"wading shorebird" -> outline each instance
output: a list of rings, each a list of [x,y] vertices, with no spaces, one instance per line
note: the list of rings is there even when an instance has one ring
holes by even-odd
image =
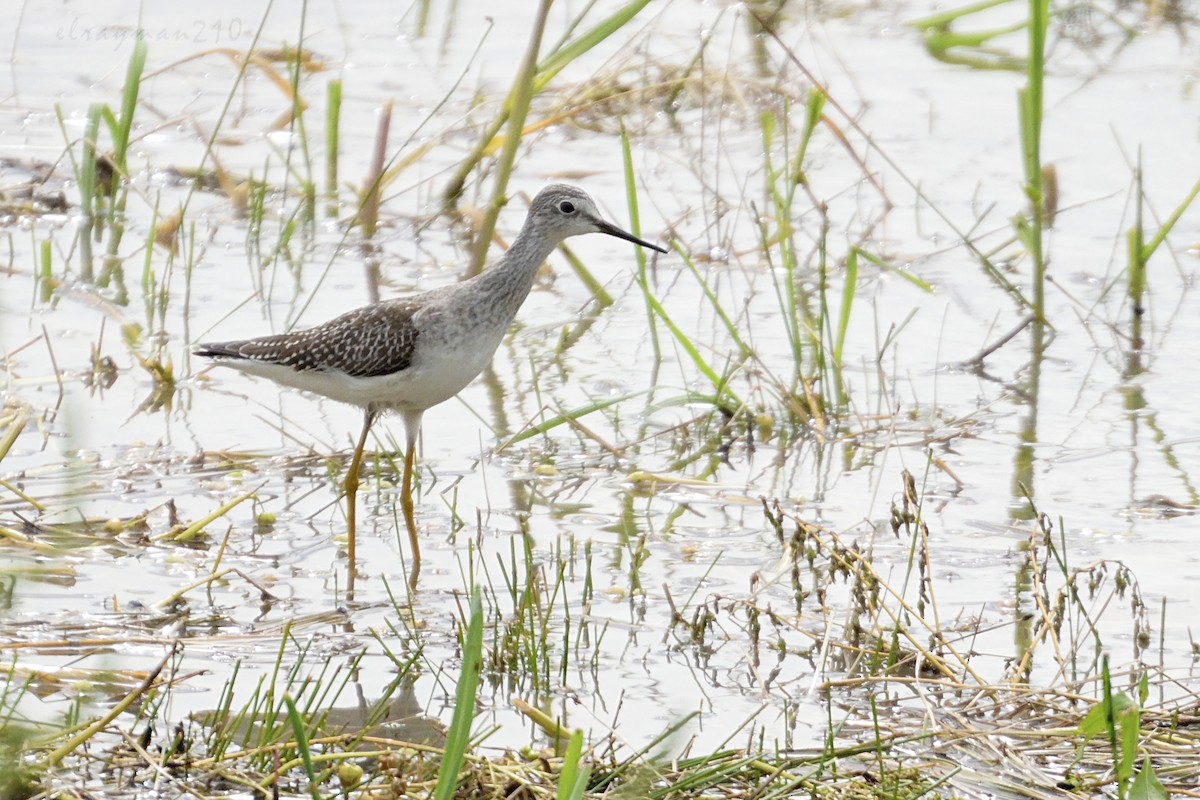
[[[590,233],[604,233],[662,253],[668,250],[643,240],[602,219],[590,197],[578,188],[560,184],[547,186],[535,196],[521,230],[506,253],[488,269],[465,281],[411,296],[376,303],[349,312],[311,329],[250,339],[197,345],[194,353],[222,365],[364,409],[364,422],[342,487],[347,498],[348,556],[351,577],[355,571],[356,499],[364,447],[373,421],[385,411],[399,412],[406,430],[401,504],[412,551],[410,582],[414,587],[422,565],[411,494],[415,452],[423,412],[459,393],[488,365],[514,317],[530,291],[538,269],[553,250],[568,237]]]

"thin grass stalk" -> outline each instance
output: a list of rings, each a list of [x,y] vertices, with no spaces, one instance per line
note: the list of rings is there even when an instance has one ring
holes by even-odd
[[[714,402],[732,411],[745,405],[735,391],[728,386],[728,377],[717,372],[700,353],[696,345],[675,323],[647,285],[639,281],[645,297],[652,311],[666,326],[678,344],[688,356],[693,364],[715,389]]]
[[[680,69],[672,82],[672,88],[657,106],[670,117],[674,125],[677,113],[682,106],[679,100],[688,89],[689,85],[694,74],[703,67],[710,43],[714,34],[720,29],[717,25],[711,25],[708,30],[701,32],[699,43],[690,61]]]
[[[566,602],[563,576],[565,565],[562,560],[562,555],[560,551],[550,563],[554,570],[554,578],[544,604],[535,608],[539,615],[540,627],[538,631],[538,641],[539,655],[542,666],[542,673],[545,677],[546,686],[551,686],[553,652],[549,645],[552,629],[555,623],[555,609],[561,600],[563,608],[562,621],[563,630],[569,632],[570,628],[570,615],[566,610],[570,604]],[[548,568],[542,564],[539,568],[543,578],[542,587],[546,585],[544,579]],[[532,545],[529,550],[531,560],[533,556]]]
[[[574,629],[570,603],[564,602],[563,607],[562,638],[559,644],[559,657],[558,680],[563,687],[569,684],[569,669],[572,662],[571,656],[573,639],[572,634]],[[576,554],[574,536],[570,536],[570,555],[566,556],[561,552],[562,542],[560,537],[558,541],[559,550],[557,563],[556,588],[557,593],[559,587],[564,587],[569,578],[567,571],[573,574]]]
[[[659,383],[659,377],[663,358],[656,318],[655,306],[650,289],[650,277],[647,270],[647,261],[641,248],[636,248],[637,270],[635,279],[643,294],[646,310],[647,329],[653,356],[650,366],[648,402],[653,403],[655,389]],[[624,178],[626,187],[627,203],[632,202],[631,210],[636,208],[636,193],[631,146],[626,129],[622,123],[620,137]],[[630,219],[636,222],[636,213]]]
[[[524,587],[521,596],[522,605],[518,612],[523,618],[522,630],[518,640],[523,656],[522,672],[529,676],[534,686],[542,687],[548,685],[549,661],[545,651],[542,633],[545,629],[547,612],[543,608],[544,573],[534,559],[532,549],[532,537],[522,537]]]
[[[155,237],[155,231],[161,221],[158,205],[151,208],[151,216],[148,228],[145,246],[143,250],[143,266],[140,278],[140,284],[147,321],[147,328],[146,335],[153,342],[155,338],[155,314],[157,287],[157,281],[153,269],[153,264]],[[166,295],[166,288],[164,285],[163,311],[165,314]],[[161,325],[159,329],[165,329],[165,325]]]
[[[279,682],[288,645],[293,642],[290,620],[285,626],[276,652],[276,656],[265,692],[261,693],[262,701],[255,713],[250,719],[262,720],[262,724],[259,731],[258,747],[264,747],[274,741],[272,725],[276,723],[278,715],[274,713],[276,700],[279,695]],[[291,679],[285,676],[284,685]],[[263,709],[269,709],[270,713],[264,713]],[[299,658],[295,666],[299,665]]]
[[[525,56],[519,69],[505,105],[508,110],[508,129],[497,165],[492,195],[476,238],[467,275],[472,276],[481,273],[491,244],[500,211],[507,202],[506,192],[521,141],[524,125],[535,91],[533,85],[537,70],[537,60],[546,23],[553,0],[541,0],[534,21]]]
[[[296,49],[288,49],[290,99],[292,104],[289,126],[295,135],[289,137],[288,156],[285,161],[289,173],[293,171],[291,154],[293,150],[292,142],[298,141],[302,158],[303,174],[297,174],[304,197],[304,211],[302,218],[307,222],[312,222],[316,215],[316,181],[313,175],[313,166],[304,114],[308,106],[301,92],[301,74],[304,61],[303,43],[306,37],[308,1],[299,3],[299,20]]]
[[[840,411],[848,410],[849,398],[843,372],[843,354],[855,297],[858,269],[858,252],[853,247],[846,258],[843,286],[836,330],[828,330],[832,343],[831,359],[834,384],[833,389],[836,393],[837,407]],[[832,319],[828,317],[827,322],[832,324]]]
[[[817,311],[815,317],[807,303],[803,303],[793,311],[800,316],[799,328],[808,337],[812,356],[812,371],[821,377],[821,403],[827,408],[836,408],[835,384],[838,379],[834,376],[833,357],[833,342],[829,342],[829,303],[827,293],[829,278],[829,217],[821,217],[821,233],[817,240],[817,292],[816,301]],[[798,386],[805,378],[798,362],[795,379]],[[797,297],[793,279],[788,279],[788,285],[791,289],[793,300]],[[794,247],[788,247],[793,254],[785,258],[795,264]],[[788,232],[788,243],[792,235]]]
[[[243,661],[239,659],[233,662],[231,673],[224,683],[214,711],[209,718],[212,721],[203,728],[210,734],[207,738],[206,747],[208,754],[219,761],[233,740],[232,733],[235,729],[230,726],[229,717],[233,701],[234,691]],[[218,736],[222,732],[228,733],[228,736]]]
[[[813,351],[817,371],[821,378],[822,397],[824,406],[830,409],[838,407],[838,383],[841,377],[833,356],[834,351],[831,316],[828,297],[828,271],[829,267],[828,238],[829,226],[827,220],[823,220],[818,245],[818,262],[817,266],[818,286],[818,318],[810,322],[810,335],[815,333],[817,341]]]
[[[311,687],[304,710],[305,716],[313,721],[309,724],[315,732],[324,728],[326,719],[337,699],[346,690],[366,651],[361,649],[346,665],[330,660],[321,661],[321,668],[315,678],[305,678],[303,689]]]
[[[782,172],[774,166],[771,159],[776,131],[776,118],[771,112],[765,112],[759,117],[765,161],[766,188],[777,227],[774,236],[768,231],[766,219],[760,221],[760,241],[769,264],[773,267],[772,245],[778,245],[779,265],[782,269],[782,286],[776,280],[775,287],[792,355],[792,375],[788,392],[795,397],[805,382],[804,375],[804,332],[810,325],[808,309],[801,303],[797,290],[797,272],[798,261],[790,222],[792,204],[795,188],[801,183],[794,178],[799,175],[799,161],[793,164],[785,195],[777,187]],[[820,347],[814,349],[814,359],[820,359]],[[784,104],[784,118],[787,119],[787,103]],[[772,269],[772,274],[778,274],[779,269]],[[823,221],[823,232],[828,223]]]
[[[264,182],[251,187],[246,206],[245,248],[251,281],[257,294],[263,295],[265,288],[263,281],[268,256],[263,252],[263,231],[266,212],[266,198],[268,187]]]
[[[501,570],[503,586],[507,591],[509,603],[514,610],[518,608],[518,594],[516,574],[517,569],[516,562],[515,539],[510,539],[509,544],[510,546],[508,564],[506,565],[501,555],[497,553],[496,560]]]
[[[1141,153],[1139,148],[1138,159],[1134,177],[1134,224],[1127,237],[1129,249],[1127,293],[1132,305],[1132,325],[1134,332],[1133,340],[1136,346],[1141,345],[1141,321],[1144,310],[1143,299],[1146,287],[1146,264],[1142,256],[1145,249],[1143,212],[1145,199],[1143,186]]]
[[[89,284],[95,279],[92,242],[99,203],[97,180],[97,144],[100,120],[103,108],[102,104],[91,104],[88,110],[83,140],[83,154],[79,165],[78,180],[80,195],[80,206],[83,216],[79,232],[81,271],[81,279]]]
[[[251,731],[251,726],[254,720],[262,718],[262,711],[265,700],[263,690],[266,683],[266,677],[259,679],[246,703],[240,706],[232,719],[227,719],[224,730],[225,736],[220,742],[220,746],[215,748],[211,752],[213,757],[219,760],[223,760],[229,747],[236,744],[235,740],[239,735],[244,736],[247,745],[253,747],[248,735]]]
[[[531,537],[521,537],[523,563],[519,572],[514,568],[514,580],[518,574],[525,577],[519,589],[519,599],[513,615],[518,624],[514,629],[512,650],[519,659],[516,663],[517,669],[529,675],[534,685],[541,686],[544,673],[537,649],[537,632],[540,627],[538,617],[540,602],[538,571],[533,559]]]
[[[584,552],[585,572],[583,584],[581,592],[581,607],[586,608],[588,604],[592,601],[595,591],[595,585],[593,571],[593,556],[594,556],[592,540],[589,538],[584,545]]]
[[[560,670],[563,675],[567,674],[573,618],[571,611],[572,605],[567,597],[568,587],[568,571],[573,569],[573,556],[562,553],[562,543],[560,538],[552,564],[555,570],[553,589],[550,596],[548,608],[552,610],[557,604],[561,604],[561,623],[563,639],[560,643]],[[543,642],[546,649],[546,661],[548,666],[554,653],[547,647],[551,632],[551,615],[547,614],[546,629],[543,634]]]
[[[1033,262],[1032,313],[1034,318],[1030,328],[1030,359],[1021,388],[1027,410],[1020,424],[1020,445],[1014,449],[1013,497],[1036,495],[1035,472],[1036,444],[1039,440],[1038,429],[1041,369],[1046,345],[1045,286],[1046,259],[1043,249],[1046,214],[1044,172],[1041,161],[1045,40],[1048,21],[1048,0],[1029,0],[1029,52],[1027,60],[1027,84],[1019,92],[1020,128],[1025,180],[1025,192],[1030,205],[1030,217],[1017,216],[1016,233],[1026,246]],[[1029,620],[1021,620],[1014,638],[1018,643],[1030,641]],[[1032,519],[1024,509],[1015,509],[1010,513],[1014,520]]]
[[[654,356],[651,379],[651,387],[657,385],[658,370],[662,360],[661,347],[648,289],[650,281],[647,272],[647,258],[641,247],[634,249],[637,266],[637,280],[646,295],[647,307],[648,330]],[[627,204],[630,214],[630,224],[634,226],[634,234],[640,236],[640,222],[637,210],[637,200],[635,176],[630,142],[627,131],[622,123],[620,134],[623,167]]]
[[[623,173],[630,230],[634,235],[640,238],[642,234],[635,174],[629,137],[625,127],[622,123],[620,138],[622,150]],[[647,260],[645,250],[640,247],[634,247],[634,254],[639,267],[639,273],[644,273]]]
[[[842,299],[838,321],[838,327],[835,335],[833,352],[835,364],[840,371],[842,363],[845,342],[855,299],[858,269],[858,249],[853,247],[847,256]]]

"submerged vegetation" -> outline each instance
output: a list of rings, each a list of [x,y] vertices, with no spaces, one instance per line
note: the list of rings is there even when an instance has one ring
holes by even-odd
[[[1110,521],[1189,518],[1200,504],[1183,435],[1147,400],[1147,379],[1181,338],[1160,265],[1173,257],[1179,294],[1191,287],[1197,175],[1174,197],[1151,193],[1140,142],[1129,144],[1127,213],[1104,236],[1110,265],[1082,280],[1067,247],[1095,249],[1096,225],[1079,225],[1080,210],[1108,199],[1092,183],[1075,190],[1048,137],[1072,91],[1110,77],[1106,65],[1139,39],[1194,26],[1173,3],[1059,8],[1044,0],[977,3],[905,23],[939,70],[953,71],[959,97],[1005,87],[973,112],[1006,120],[1013,148],[967,181],[886,128],[848,85],[870,83],[870,70],[817,72],[808,34],[820,11],[772,1],[698,10],[626,0],[567,19],[547,0],[530,9],[519,54],[481,66],[496,25],[470,29],[455,6],[415,3],[399,26],[439,68],[436,88],[386,89],[338,63],[306,14],[237,27],[241,41],[180,53],[139,35],[126,41],[121,95],[41,109],[63,152],[53,161],[5,156],[1,266],[0,565],[0,799],[112,795],[586,798],[1083,796],[1158,797],[1200,784],[1191,665],[1197,646],[1170,612],[1182,602],[1085,532],[1137,539],[1146,529]],[[516,176],[595,182],[635,233],[671,243],[671,256],[624,255],[606,271],[564,246],[557,301],[522,317],[496,363],[464,401],[489,434],[447,458],[427,439],[419,489],[435,567],[416,589],[401,581],[396,442],[377,439],[366,469],[367,587],[348,597],[334,543],[346,532],[340,486],[350,426],[265,392],[251,400],[190,362],[191,343],[252,314],[280,330],[325,319],[329,297],[361,304],[474,273],[503,238]],[[1095,482],[1140,495],[1078,507],[1054,469],[1090,455],[1096,443],[1046,433],[1113,406],[1113,419],[1132,430],[1130,475]],[[867,37],[882,11],[854,7],[820,22]],[[1105,362],[1112,376],[1063,389],[1085,358]],[[238,442],[259,427],[278,431],[282,447],[256,453]],[[940,305],[941,323],[925,306],[961,293],[966,314]],[[663,38],[699,12],[703,28]],[[453,472],[481,450],[475,471]]]

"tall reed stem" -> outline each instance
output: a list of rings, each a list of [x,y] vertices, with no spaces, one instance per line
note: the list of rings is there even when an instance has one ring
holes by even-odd
[[[1034,267],[1033,286],[1033,306],[1038,321],[1045,323],[1045,277],[1046,263],[1043,247],[1044,230],[1046,219],[1045,187],[1041,157],[1041,138],[1044,104],[1043,94],[1046,34],[1048,25],[1048,0],[1029,0],[1029,51],[1026,64],[1027,84],[1019,91],[1019,105],[1021,125],[1021,139],[1025,179],[1025,192],[1030,204],[1030,218],[1018,224],[1018,231],[1030,252]]]

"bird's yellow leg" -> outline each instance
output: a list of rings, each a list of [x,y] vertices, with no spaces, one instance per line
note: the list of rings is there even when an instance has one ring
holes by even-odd
[[[414,468],[416,444],[414,440],[409,442],[405,455],[401,499],[401,504],[412,552],[412,563],[409,578],[410,587],[415,588],[421,567],[421,557],[414,514],[414,505],[412,495],[412,483]]]
[[[366,441],[374,416],[368,411],[364,417],[363,427],[343,484],[344,493],[347,499],[348,555],[351,576],[353,576],[356,568],[356,547],[357,493],[359,485],[359,477]]]

